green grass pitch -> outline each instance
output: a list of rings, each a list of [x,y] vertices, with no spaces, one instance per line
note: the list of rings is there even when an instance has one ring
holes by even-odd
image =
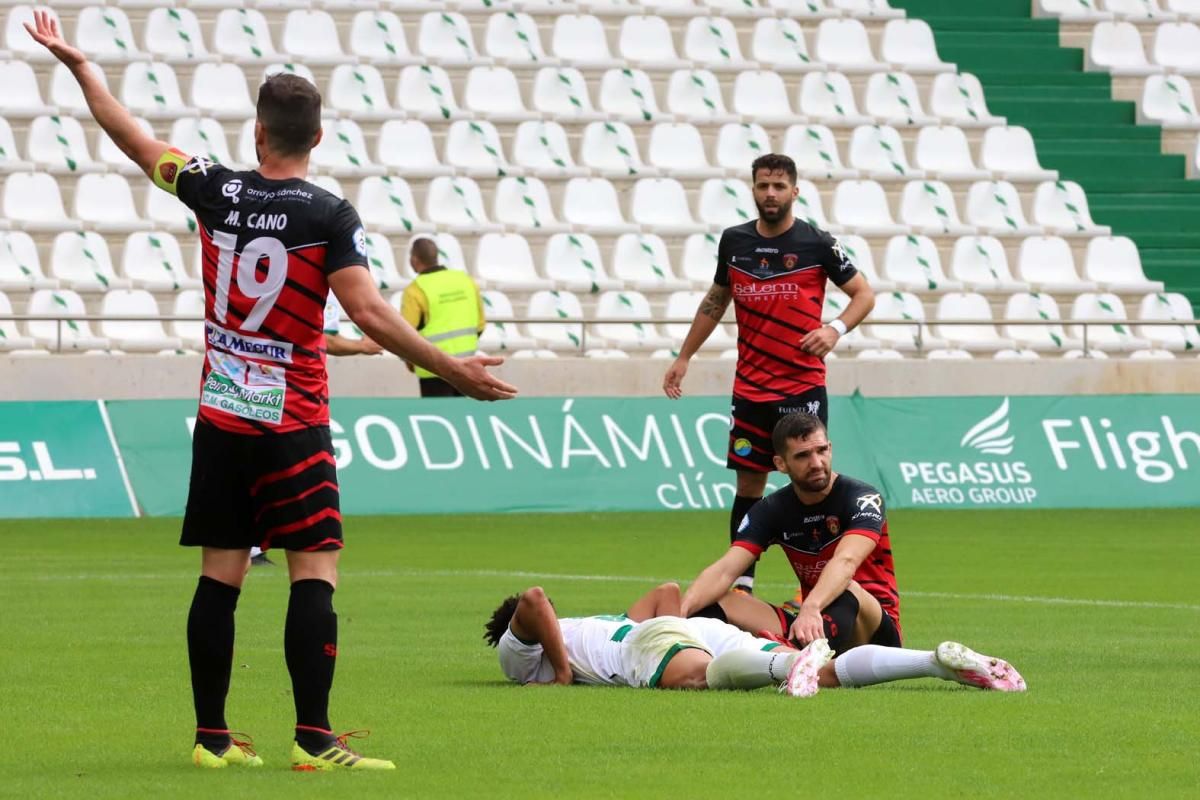
[[[254,570],[241,597],[229,722],[254,737],[266,769],[202,772],[189,765],[192,723],[183,628],[199,555],[176,546],[177,520],[3,522],[0,526],[0,721],[0,797],[167,798],[615,797],[696,798],[1200,797],[1200,532],[1195,511],[897,513],[890,515],[908,646],[928,648],[949,637],[1012,660],[1029,682],[1026,696],[991,694],[930,680],[856,690],[831,690],[803,702],[772,693],[690,693],[578,687],[519,687],[505,683],[481,637],[483,622],[503,596],[536,583],[547,588],[563,615],[616,612],[661,579],[688,579],[724,549],[725,516],[705,513],[349,519],[337,603],[341,624],[333,713],[336,728],[371,728],[363,753],[393,758],[400,769],[389,774],[295,774],[286,769],[293,709],[281,648],[287,582],[283,566]],[[782,555],[770,551],[760,569],[760,594],[782,601],[792,586]]]

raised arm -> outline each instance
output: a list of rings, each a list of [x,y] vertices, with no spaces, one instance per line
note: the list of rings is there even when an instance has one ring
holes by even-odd
[[[735,579],[742,574],[755,560],[755,555],[741,546],[732,546],[723,556],[700,573],[684,594],[681,604],[681,616],[686,617],[714,603],[728,592]]]
[[[55,19],[44,11],[34,11],[34,26],[25,23],[25,28],[36,41],[45,47],[68,68],[79,84],[90,111],[97,123],[109,136],[121,151],[127,155],[147,176],[153,178],[153,169],[170,145],[146,134],[138,125],[135,119],[108,90],[88,66],[86,58],[82,52],[68,44],[60,34]]]
[[[866,536],[847,533],[835,550],[833,556],[825,566],[815,586],[806,595],[790,631],[791,637],[802,645],[825,636],[821,614],[823,609],[848,588],[858,568],[876,547],[876,541]]]
[[[565,644],[555,611],[541,587],[534,586],[522,593],[509,626],[515,636],[526,642],[538,642],[542,647],[545,655],[555,672],[554,684],[571,684],[573,680],[573,672],[570,666]]]
[[[714,283],[699,306],[687,335],[681,347],[679,355],[667,372],[664,378],[663,389],[667,396],[673,399],[677,399],[682,396],[681,383],[687,371],[689,361],[711,335],[722,319],[732,299],[732,290],[728,287]]]
[[[516,396],[517,389],[489,373],[485,367],[502,364],[504,359],[492,357],[453,358],[429,343],[383,299],[366,269],[351,267],[333,272],[329,277],[329,285],[344,310],[365,334],[384,348],[405,360],[429,370],[451,383],[465,395],[480,400],[508,399]]]

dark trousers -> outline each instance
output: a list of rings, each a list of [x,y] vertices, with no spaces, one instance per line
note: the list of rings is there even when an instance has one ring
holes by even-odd
[[[420,396],[424,398],[449,397],[459,397],[464,396],[449,383],[439,377],[419,378],[420,392]]]

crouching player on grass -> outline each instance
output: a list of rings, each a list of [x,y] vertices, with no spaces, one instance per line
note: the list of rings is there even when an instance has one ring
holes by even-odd
[[[681,618],[679,585],[667,582],[640,598],[625,614],[559,618],[552,603],[539,586],[505,599],[486,625],[484,639],[496,649],[504,675],[519,684],[588,684],[670,689],[748,690],[773,685],[792,697],[810,697],[820,688],[844,685],[863,686],[909,678],[932,677],[1002,691],[1024,691],[1024,680],[1003,661],[990,660],[1005,667],[1006,680],[992,679],[989,669],[964,656],[973,652],[958,643],[945,642],[935,651],[916,651],[867,644],[835,659],[825,638],[817,638],[801,650],[783,641],[757,637],[712,617]]]

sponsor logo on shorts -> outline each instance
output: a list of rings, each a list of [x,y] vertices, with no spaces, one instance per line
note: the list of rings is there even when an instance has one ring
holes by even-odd
[[[733,444],[733,450],[736,455],[743,457],[748,456],[752,450],[752,444],[747,438],[737,438]]]

